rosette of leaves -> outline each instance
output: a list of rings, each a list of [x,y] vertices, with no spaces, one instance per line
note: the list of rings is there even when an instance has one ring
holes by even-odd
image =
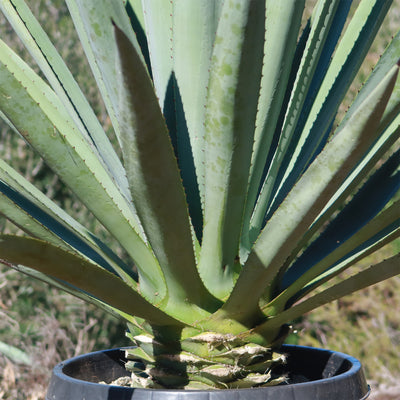
[[[391,0],[362,0],[347,24],[351,1],[318,0],[306,25],[301,27],[305,1],[245,0],[128,0],[66,0],[68,7],[106,108],[118,143],[113,145],[59,54],[23,0],[1,0],[0,8],[41,69],[39,76],[4,43],[0,41],[0,108],[2,117],[16,133],[24,137],[114,239],[98,238],[4,162],[0,160],[0,212],[27,234],[19,236],[1,235],[0,252],[2,263],[61,288],[126,320],[135,347],[126,351],[135,387],[216,388],[266,386],[285,379],[274,374],[274,366],[286,361],[278,350],[290,330],[290,322],[314,308],[399,273],[399,254],[344,276],[343,271],[399,236],[399,154],[400,88],[398,81],[400,34],[395,35],[341,122],[334,123],[337,111],[388,11]],[[128,256],[123,259],[114,244],[115,240]]]

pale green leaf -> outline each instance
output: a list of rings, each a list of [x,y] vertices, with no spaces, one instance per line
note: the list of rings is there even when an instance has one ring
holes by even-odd
[[[175,0],[173,4],[172,40],[173,46],[172,52],[173,72],[176,78],[175,101],[182,101],[184,116],[177,115],[177,118],[184,119],[183,123],[178,120],[177,129],[178,138],[188,134],[190,138],[191,151],[196,172],[197,183],[202,200],[204,200],[204,134],[204,128],[205,108],[211,55],[220,14],[222,2],[205,0],[188,1],[184,0]],[[185,123],[186,127],[181,125]]]
[[[113,33],[112,21],[116,22],[134,44],[137,49],[140,49],[127,14],[123,0],[67,0],[66,2],[77,32],[91,68],[117,137],[120,141],[120,134],[119,117],[117,112],[118,108],[118,95],[115,83],[119,72],[116,68],[115,62],[117,51]]]
[[[265,25],[265,5],[261,2],[237,1],[232,4],[226,1],[221,11],[221,18],[217,30],[211,63],[208,97],[206,105],[205,148],[205,190],[203,238],[199,266],[201,276],[212,293],[221,298],[225,297],[233,286],[239,266],[239,246],[252,150],[262,66]]]
[[[12,265],[8,263],[7,264],[4,260],[0,262],[4,264],[4,265],[35,279],[39,280],[56,288],[74,296],[88,303],[92,304],[108,313],[116,318],[125,320],[130,323],[134,323],[135,320],[133,316],[124,312],[105,303],[83,291],[66,283],[65,281],[60,281],[38,271],[21,265]]]
[[[96,154],[75,128],[64,111],[63,107],[58,107],[58,100],[54,93],[45,83],[4,44],[0,44],[0,105],[4,113],[21,134],[47,162],[48,164],[74,192],[87,207],[112,234],[116,237],[131,256],[142,273],[142,289],[147,296],[154,297],[155,291],[163,295],[163,280],[158,264],[151,251],[139,236],[140,227],[137,223],[131,208],[106,171]]]
[[[224,307],[234,313],[252,310],[257,310],[259,300],[267,288],[271,289],[272,281],[284,263],[287,257],[293,250],[325,206],[347,177],[349,173],[364,155],[375,140],[379,134],[378,125],[397,78],[399,66],[395,65],[370,95],[363,102],[343,129],[338,134],[334,136],[317,158],[310,166],[269,221],[259,237],[229,300]],[[253,297],[243,300],[243,295],[248,292],[253,293]]]
[[[323,138],[328,134],[338,109],[366,54],[393,0],[362,0],[359,4],[345,31],[335,51],[323,81],[319,89],[309,113],[298,144],[290,156],[290,162],[282,179],[282,183],[289,178],[293,169],[300,169],[291,179],[295,180],[303,172],[305,167],[315,154]],[[309,141],[307,152],[303,152],[305,145]],[[296,167],[299,162],[301,167]]]
[[[107,167],[107,171],[113,178],[124,195],[129,201],[130,195],[125,174],[121,163],[89,103],[66,65],[47,35],[26,4],[24,0],[5,0],[0,3],[0,8],[24,44],[39,66],[64,106],[77,128],[89,143],[93,143],[94,147]]]
[[[246,257],[259,231],[259,227],[250,229],[250,220],[255,206],[263,172],[277,125],[286,91],[289,78],[294,60],[297,40],[301,23],[301,18],[304,7],[304,1],[294,1],[282,2],[271,0],[266,2],[266,12],[268,16],[265,21],[265,34],[264,55],[260,95],[258,106],[257,117],[249,185],[242,237],[242,258]],[[257,208],[268,202],[262,197],[257,203]],[[296,87],[304,94],[304,87],[297,85]],[[307,71],[311,74],[313,69],[308,65]]]
[[[400,253],[388,259],[359,272],[354,275],[291,307],[274,317],[273,317],[256,329],[259,332],[270,330],[273,326],[278,327],[284,324],[292,321],[298,317],[316,308],[355,292],[394,276],[400,274]]]
[[[289,299],[293,297],[317,277],[323,274],[332,266],[339,262],[347,268],[360,259],[360,253],[356,257],[352,254],[357,248],[368,241],[380,232],[389,228],[400,215],[400,200],[392,205],[358,231],[357,234],[352,236],[333,251],[305,272],[294,282],[286,289],[272,303],[268,308],[272,307],[276,310],[282,311]],[[364,257],[370,252],[363,251]],[[380,244],[382,246],[386,241],[382,240]],[[393,230],[399,230],[395,226]],[[377,246],[371,246],[375,250]],[[349,258],[352,262],[347,262]],[[394,238],[389,234],[392,239]]]
[[[119,310],[127,314],[145,318],[149,321],[162,325],[181,325],[181,323],[175,320],[148,302],[136,291],[125,283],[121,279],[95,264],[91,263],[75,254],[67,252],[48,243],[31,238],[5,235],[1,235],[0,240],[0,259],[11,264],[20,264],[36,270],[58,281],[64,281]]]
[[[168,133],[151,80],[137,53],[124,33],[116,27],[115,32],[119,53],[119,67],[122,73],[119,85],[121,125],[121,138],[123,155],[134,202],[146,235],[162,269],[168,292],[166,310],[172,309],[177,313],[183,303],[188,310],[191,303],[206,308],[212,301],[212,297],[205,288],[197,271],[190,221],[185,196],[177,163]],[[195,314],[195,307],[191,312]]]
[[[301,114],[303,106],[327,39],[330,33],[330,29],[340,0],[324,0],[317,3],[310,24],[310,31],[301,60],[294,84],[277,147],[257,201],[250,225],[250,246],[259,234],[267,210],[270,204],[274,186],[284,158],[288,150]],[[252,158],[255,159],[252,179],[254,180],[249,189],[253,191],[253,198],[257,194],[267,155],[261,156],[265,149],[265,140],[272,141],[276,124],[267,119],[264,123],[264,140],[260,143],[258,151]],[[288,31],[293,37],[294,33],[291,18],[277,17],[272,19],[275,26],[275,35],[271,41],[275,47],[282,40],[281,49],[282,67],[277,62],[276,75],[280,78],[282,69],[291,67],[293,63],[288,63],[287,45],[282,38],[282,20],[288,20]],[[282,104],[271,97],[271,108],[275,110],[274,122],[278,118],[280,110],[277,105]],[[276,57],[271,55],[265,61],[271,64],[276,64]],[[292,5],[293,13],[300,13],[295,6],[300,2],[287,2]],[[268,69],[264,76],[268,81],[271,75]],[[274,87],[269,90],[274,94]],[[254,206],[254,201],[247,208]]]
[[[132,277],[133,273],[132,268],[128,271],[128,267],[98,238],[90,232],[69,215],[5,162],[0,159],[0,189],[2,196],[0,203],[0,212],[24,231],[30,235],[68,249],[80,252],[93,261],[98,263],[107,269],[113,270],[130,284],[135,284]]]
[[[173,55],[172,51],[173,45],[173,2],[160,0],[147,0],[142,3],[144,16],[145,28],[149,49],[152,69],[151,71],[155,89],[161,109],[164,109],[166,94],[173,68]]]

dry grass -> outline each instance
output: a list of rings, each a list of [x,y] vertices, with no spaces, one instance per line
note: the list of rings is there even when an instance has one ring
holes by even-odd
[[[383,384],[377,388],[373,388],[373,390],[369,398],[369,400],[399,400],[400,398],[400,385],[398,381],[393,383],[393,385],[389,384]]]

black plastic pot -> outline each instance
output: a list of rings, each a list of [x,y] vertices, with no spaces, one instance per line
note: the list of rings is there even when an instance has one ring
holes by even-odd
[[[292,378],[300,377],[307,382],[296,383],[264,388],[195,391],[189,390],[165,390],[137,389],[97,383],[103,381],[109,382],[121,376],[129,375],[124,368],[124,349],[117,349],[91,353],[73,358],[59,364],[54,368],[47,395],[46,400],[199,400],[350,400],[359,400],[366,399],[369,394],[369,388],[367,384],[359,361],[345,354],[326,350],[307,347],[287,345],[283,347],[283,351],[289,358],[284,370]]]

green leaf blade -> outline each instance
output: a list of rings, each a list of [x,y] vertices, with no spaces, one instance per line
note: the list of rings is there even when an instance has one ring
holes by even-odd
[[[341,244],[331,252],[327,252],[326,256],[316,263],[311,265],[309,269],[296,277],[292,277],[292,282],[280,295],[276,300],[272,301],[276,309],[281,311],[285,308],[288,301],[293,297],[302,292],[302,289],[311,282],[335,267],[338,263],[346,265],[346,269],[350,267],[354,262],[360,259],[359,254],[366,256],[369,252],[369,247],[375,249],[380,247],[373,245],[367,246],[367,251],[364,252],[363,245],[372,241],[372,243],[380,243],[381,246],[387,242],[381,239],[389,236],[393,239],[393,232],[399,231],[400,217],[396,217],[400,214],[400,202],[398,201],[386,210],[359,230],[356,235],[352,236]],[[359,257],[354,257],[355,253]]]
[[[259,237],[229,300],[224,307],[232,312],[255,312],[258,308],[258,301],[267,288],[270,294],[275,289],[272,281],[284,264],[287,257],[306,233],[312,223],[342,184],[349,173],[364,155],[375,140],[379,134],[378,125],[396,81],[399,67],[395,65],[370,95],[361,105],[344,129],[334,136],[317,158],[311,165],[269,221]],[[241,299],[246,291],[251,291],[255,295],[247,301]]]
[[[208,98],[206,106],[205,167],[205,191],[203,239],[199,267],[200,273],[210,290],[218,297],[223,298],[231,289],[237,274],[240,238],[252,150],[263,55],[265,5],[261,2],[252,2],[244,1],[235,3],[232,7],[226,1],[221,12],[221,19],[218,26],[211,64]]]
[[[172,40],[172,55],[173,69],[176,79],[175,97],[181,98],[183,109],[183,115],[177,114],[177,126],[178,146],[181,137],[185,134],[184,129],[179,121],[184,119],[190,140],[190,151],[193,156],[193,163],[195,168],[196,184],[199,188],[199,196],[204,203],[204,140],[205,134],[204,130],[205,108],[209,75],[210,61],[222,4],[222,2],[218,2],[206,0],[193,1],[177,0],[173,3]],[[189,152],[184,147],[181,152]]]
[[[0,258],[11,264],[21,264],[61,281],[64,281],[80,289],[122,311],[130,315],[146,318],[150,321],[164,325],[181,325],[181,323],[175,320],[148,302],[137,292],[127,285],[119,278],[95,264],[90,263],[77,255],[65,251],[49,244],[35,239],[24,237],[1,235],[0,240]]]
[[[363,0],[359,5],[336,49],[329,67],[316,95],[296,145],[288,156],[289,162],[278,187],[273,206],[273,211],[278,206],[310,163],[316,156],[327,141],[336,113],[368,50],[393,0],[378,1]]]
[[[357,291],[397,275],[400,273],[400,254],[396,255],[357,273],[349,278],[313,296],[286,310],[259,327],[257,331],[261,331],[269,329],[273,326],[280,326],[285,323],[292,321],[298,317],[316,308]]]
[[[0,159],[0,191],[2,195],[0,202],[0,212],[29,235],[70,250],[77,251],[106,269],[117,273],[130,284],[136,286],[137,278],[131,267],[129,267],[104,243],[92,233],[86,229],[48,198],[34,186],[4,162]]]
[[[244,219],[244,227],[242,237],[242,257],[245,259],[259,231],[259,227],[255,229],[254,224],[250,227],[250,222],[254,208],[267,203],[265,200],[256,200],[259,190],[268,155],[272,145],[285,97],[292,68],[304,5],[303,1],[286,2],[266,1],[266,8],[267,16],[266,23],[263,67],[255,133],[247,201]]]
[[[118,109],[118,94],[116,90],[117,72],[115,65],[115,60],[117,55],[117,51],[113,35],[113,30],[112,21],[115,21],[121,27],[138,49],[139,47],[126,12],[124,2],[120,0],[111,1],[103,0],[90,1],[76,0],[67,0],[67,5],[91,68],[111,121],[118,140],[120,140],[120,131]]]
[[[104,168],[101,162],[88,144],[76,130],[52,91],[37,75],[3,44],[0,48],[0,105],[5,115],[32,146],[45,158],[49,165],[74,192],[103,225],[117,238],[136,263],[142,274],[143,289],[147,296],[153,297],[156,291],[162,296],[163,290],[163,279],[158,264],[151,251],[139,236],[140,228],[137,223],[137,219],[130,206]]]
[[[328,42],[336,42],[338,35],[339,27],[343,25],[347,13],[348,3],[340,1],[319,1],[310,20],[310,30],[293,86],[293,90],[289,101],[280,135],[279,141],[261,189],[253,214],[250,227],[250,244],[256,239],[265,220],[265,216],[274,196],[274,188],[278,184],[279,176],[285,165],[283,161],[295,139],[295,132],[298,127],[299,120],[304,117],[305,109],[304,105],[313,92],[316,78],[323,73],[326,61],[331,57],[330,51],[333,45]],[[265,163],[260,163],[259,168],[264,168]],[[260,169],[257,176],[261,177],[262,169]],[[278,29],[277,35],[281,34]]]
[[[39,66],[51,85],[78,129],[88,142],[93,145],[107,167],[107,171],[117,184],[124,196],[129,200],[129,192],[126,178],[120,161],[95,114],[63,60],[40,25],[23,0],[6,0],[0,4],[1,9]]]
[[[119,28],[115,26],[115,35],[119,51],[119,66],[121,70],[120,93],[120,102],[121,126],[125,129],[121,130],[122,149],[133,199],[148,239],[164,273],[170,304],[166,307],[172,307],[178,310],[184,301],[208,308],[208,303],[213,302],[213,298],[206,290],[197,271],[192,232],[187,205],[179,171],[169,135],[150,78],[139,57],[128,39]]]

